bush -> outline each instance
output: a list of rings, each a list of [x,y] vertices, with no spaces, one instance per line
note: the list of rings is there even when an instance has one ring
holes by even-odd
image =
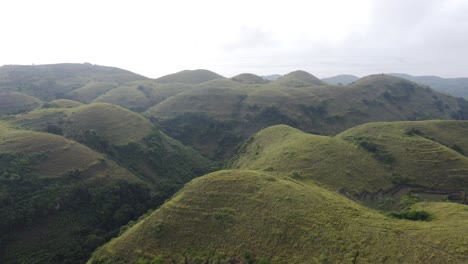
[[[401,212],[391,212],[389,215],[395,218],[402,219],[410,220],[415,221],[429,221],[432,219],[432,215],[429,212],[425,211],[405,211]]]

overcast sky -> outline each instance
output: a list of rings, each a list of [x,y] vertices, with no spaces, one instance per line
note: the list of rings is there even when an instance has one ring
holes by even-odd
[[[170,0],[165,1],[147,0],[0,0],[0,64],[41,64],[65,62],[82,62],[119,67],[151,77],[156,77],[186,69],[206,68],[228,77],[244,72],[260,74],[283,74],[301,68],[321,78],[346,73],[360,76],[383,72],[401,72],[417,75],[437,75],[445,77],[468,77],[468,0],[328,0],[318,1],[308,0],[267,1],[245,0],[228,1],[218,0]]]

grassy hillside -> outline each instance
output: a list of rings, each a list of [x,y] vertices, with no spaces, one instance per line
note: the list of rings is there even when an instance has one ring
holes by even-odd
[[[46,101],[63,98],[73,90],[80,88],[90,83],[99,82],[110,82],[118,84],[130,81],[146,79],[147,78],[125,70],[112,67],[93,65],[88,63],[80,64],[70,64],[30,65],[8,65],[0,67],[0,90],[8,90],[21,92]]]
[[[264,79],[260,76],[254,74],[248,73],[242,73],[231,78],[231,80],[242,83],[249,84],[256,84],[267,83],[268,81]]]
[[[82,263],[95,248],[106,241],[118,231],[119,226],[138,216],[155,204],[148,186],[140,179],[126,169],[118,165],[113,161],[83,145],[56,135],[13,129],[0,124],[0,219],[0,263]]]
[[[65,97],[74,100],[84,103],[90,103],[95,99],[106,92],[117,87],[119,85],[114,83],[108,82],[96,82],[92,81],[94,82],[90,82],[83,86],[77,89],[75,89],[66,94]]]
[[[275,83],[288,87],[303,87],[321,85],[325,85],[325,83],[321,81],[321,80],[309,73],[304,71],[299,70],[287,74],[281,77],[277,80],[276,79]]]
[[[145,80],[143,81],[138,81],[130,82],[108,91],[97,97],[92,101],[97,102],[102,102],[115,104],[137,112],[142,112],[164,100],[176,94],[196,88],[190,84],[173,83],[161,84],[151,80]]]
[[[174,83],[195,84],[199,84],[208,81],[216,79],[221,79],[225,77],[208,70],[200,69],[196,70],[186,70],[172,74],[171,74],[155,79],[156,82],[161,83]]]
[[[263,128],[277,124],[286,124],[305,131],[318,134],[333,135],[360,124],[379,121],[425,120],[432,119],[468,119],[468,103],[464,100],[451,97],[402,79],[385,75],[373,75],[361,79],[351,85],[329,86],[313,86],[297,88],[280,85],[275,82],[264,84],[243,84],[229,80],[216,80],[204,83],[196,89],[176,94],[149,109],[145,114],[171,136],[213,158],[225,158],[231,156],[235,147],[251,135]]]
[[[433,215],[434,220],[427,222],[401,220],[387,217],[313,184],[303,185],[289,178],[279,178],[270,174],[252,171],[220,171],[194,180],[158,210],[132,226],[124,233],[99,249],[88,263],[276,263],[461,263],[467,260],[468,254],[466,250],[467,238],[466,220],[467,212],[462,205],[442,203],[417,205],[419,209],[424,209]]]
[[[3,227],[1,240],[9,245],[0,253],[0,263],[36,263],[82,263],[89,253],[108,239],[118,233],[118,228],[130,220],[134,219],[150,208],[155,208],[177,191],[183,184],[200,175],[212,170],[212,164],[199,154],[157,130],[148,120],[137,114],[118,106],[103,103],[79,106],[74,108],[51,108],[36,110],[22,115],[12,116],[5,119],[12,127],[47,132],[43,133],[3,128],[12,133],[0,133],[0,150],[7,152],[7,156],[1,156],[0,176],[6,170],[5,193],[0,193],[0,201],[4,207],[3,215],[11,220]],[[38,210],[41,215],[36,219],[36,214],[16,215],[16,200],[21,200],[20,206],[24,207],[26,212]],[[71,205],[69,210],[55,216],[55,207],[66,202]],[[14,224],[15,228],[11,234],[3,230],[9,230]],[[44,155],[50,159],[44,161]],[[33,198],[39,200],[37,205]],[[75,140],[71,141],[63,137]]]
[[[351,84],[359,79],[359,77],[352,75],[342,74],[344,75],[339,75],[326,78],[322,78],[321,80],[326,83],[332,85],[341,85],[339,84],[346,85]]]
[[[5,115],[18,114],[24,112],[30,111],[40,106],[42,102],[38,99],[22,93],[9,91],[0,91],[0,115]]]
[[[416,195],[418,199],[433,201],[449,200],[467,203],[468,181],[468,158],[464,152],[468,147],[468,142],[463,135],[468,134],[468,121],[420,121],[409,122],[370,123],[350,129],[334,137],[319,136],[304,133],[296,129],[282,125],[270,127],[259,132],[245,143],[231,162],[230,168],[266,171],[275,174],[291,177],[300,182],[308,184],[317,182],[329,188],[360,200],[371,206],[386,209],[398,208],[406,196]]]
[[[402,78],[418,83],[429,86],[434,89],[440,92],[454,96],[468,98],[468,78],[443,78],[435,76],[414,76],[406,74],[396,73],[390,73],[390,75],[396,76]]]

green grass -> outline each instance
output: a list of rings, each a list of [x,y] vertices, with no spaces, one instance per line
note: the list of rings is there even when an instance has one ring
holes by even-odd
[[[102,95],[108,91],[117,87],[118,85],[114,83],[110,82],[91,82],[81,87],[73,90],[67,94],[65,96],[70,99],[78,101],[84,103],[90,103],[95,99],[101,95]]]
[[[159,209],[95,252],[89,263],[136,263],[140,261],[158,259],[168,263],[186,260],[189,264],[201,261],[215,261],[227,263],[255,258],[278,263],[460,263],[467,260],[466,218],[468,211],[461,205],[443,203],[415,205],[434,214],[434,220],[427,222],[400,220],[378,213],[314,184],[304,185],[290,178],[280,178],[266,172],[233,170],[216,172],[194,180]]]
[[[241,147],[229,166],[233,168],[265,171],[284,176],[288,176],[307,184],[316,182],[329,188],[358,198],[373,206],[379,206],[378,202],[384,202],[380,196],[394,198],[395,207],[399,204],[399,196],[412,192],[424,194],[426,192],[437,194],[438,200],[447,199],[448,195],[468,191],[468,159],[464,154],[468,142],[463,135],[468,134],[468,121],[419,121],[417,122],[403,122],[371,123],[350,129],[334,137],[312,135],[284,125],[275,126],[264,129],[251,138]],[[398,191],[403,185],[408,188]],[[411,134],[418,130],[417,135]]]
[[[299,70],[287,74],[281,77],[277,80],[276,79],[275,83],[288,87],[292,87],[297,88],[311,86],[321,85],[325,85],[325,83],[321,81],[321,80],[309,73],[304,71]]]

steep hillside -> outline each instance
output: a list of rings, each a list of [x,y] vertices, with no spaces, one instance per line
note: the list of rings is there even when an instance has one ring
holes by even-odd
[[[468,188],[468,159],[464,154],[468,146],[468,141],[465,136],[468,131],[468,121],[421,121],[411,122],[372,123],[350,129],[334,137],[327,137],[308,134],[284,125],[270,127],[259,132],[254,136],[241,148],[230,166],[236,169],[260,170],[293,177],[303,183],[317,182],[332,189],[372,203],[377,206],[383,201],[382,196],[393,198],[396,206],[401,196],[409,193],[432,194],[432,198],[438,200],[446,200],[449,195],[457,195],[452,198],[466,202],[465,192]]]
[[[468,257],[465,245],[468,244],[465,206],[445,203],[416,205],[433,214],[434,219],[430,222],[415,222],[387,217],[313,184],[303,185],[289,178],[282,179],[269,174],[252,171],[220,171],[194,180],[162,207],[131,227],[124,233],[99,249],[88,263],[294,263],[463,263]]]
[[[434,89],[440,92],[454,96],[468,98],[468,78],[443,78],[435,76],[414,76],[406,74],[396,73],[390,73],[390,75],[396,76],[402,78],[418,83],[429,86]]]
[[[204,83],[197,89],[177,94],[149,109],[145,114],[171,136],[213,158],[225,158],[231,156],[235,147],[244,140],[262,128],[277,124],[286,124],[310,133],[332,135],[357,125],[369,122],[384,121],[443,119],[468,119],[468,103],[464,100],[451,97],[402,79],[385,75],[373,75],[360,79],[351,85],[329,86],[313,86],[296,88],[279,85],[275,82],[264,84],[243,84],[226,80],[216,80]]]
[[[146,79],[147,78],[125,70],[112,67],[93,65],[88,63],[80,64],[70,64],[30,65],[8,65],[0,67],[0,90],[9,90],[21,92],[46,101],[57,99],[64,98],[67,93],[93,82],[110,82],[118,84],[130,81]]]
[[[56,135],[12,129],[0,123],[0,219],[0,263],[82,263],[95,248],[106,241],[118,231],[119,226],[140,215],[155,204],[148,185],[126,169],[119,166],[113,161],[83,145]]]
[[[341,85],[339,84],[346,85],[351,84],[359,79],[359,77],[352,75],[342,74],[344,75],[339,75],[326,78],[322,78],[321,80],[326,83],[332,85]]]
[[[78,101],[84,103],[90,103],[94,100],[108,91],[117,87],[118,87],[118,84],[113,83],[109,82],[90,82],[80,88],[72,90],[65,95],[67,98]]]
[[[38,99],[22,93],[9,91],[0,91],[0,115],[5,115],[18,114],[24,112],[30,111],[38,107],[42,104],[42,101]]]
[[[12,133],[0,133],[0,151],[8,151],[8,156],[1,156],[1,161],[5,162],[0,169],[6,171],[6,193],[0,193],[0,203],[4,203],[4,215],[12,218],[4,228],[8,230],[18,220],[18,230],[12,230],[14,234],[2,233],[2,241],[9,244],[0,254],[0,263],[15,263],[16,259],[23,263],[32,263],[36,260],[43,263],[82,263],[91,251],[117,233],[120,226],[137,217],[150,208],[155,208],[180,189],[183,184],[196,177],[212,170],[212,164],[199,154],[157,130],[148,120],[137,114],[118,106],[103,103],[79,106],[74,108],[50,108],[37,110],[21,115],[7,117],[5,121],[17,128],[48,132],[44,133],[10,129]],[[19,199],[23,202],[17,206],[24,206],[26,211],[31,211],[31,206],[40,211],[41,217],[36,220],[29,215],[17,215],[13,210],[19,210],[13,202]],[[53,213],[58,203],[61,208],[65,202],[71,204],[70,211],[55,217]],[[114,179],[109,185],[100,185],[107,179]],[[44,155],[50,158],[50,162],[44,162]],[[38,175],[39,179],[33,178],[29,175]],[[38,206],[32,198],[38,198]],[[17,217],[28,218],[20,221]],[[8,191],[19,190],[13,194]],[[51,243],[41,244],[43,240]],[[75,140],[71,141],[63,137]]]
[[[72,108],[82,106],[83,104],[77,101],[66,99],[58,99],[49,102],[43,105],[43,108]]]
[[[224,77],[211,71],[202,69],[196,70],[186,70],[176,73],[168,75],[155,79],[156,82],[161,83],[176,83],[195,84],[199,84],[208,81],[216,79],[223,79]]]
[[[211,168],[210,163],[192,150],[186,147],[157,130],[147,119],[135,113],[121,107],[111,104],[97,103],[74,108],[55,108],[38,110],[8,118],[7,122],[18,128],[59,134],[82,143],[100,152],[106,153],[115,159],[120,164],[128,168],[138,175],[152,182],[159,182],[170,176],[172,183],[178,184],[186,182],[196,175],[200,175]]]
[[[287,74],[281,77],[275,81],[275,83],[288,87],[305,87],[310,86],[325,85],[325,83],[321,81],[321,80],[309,73],[304,71],[299,70]]]
[[[256,84],[267,83],[268,81],[261,77],[257,75],[249,73],[245,73],[234,76],[231,79],[234,81],[247,84]]]

